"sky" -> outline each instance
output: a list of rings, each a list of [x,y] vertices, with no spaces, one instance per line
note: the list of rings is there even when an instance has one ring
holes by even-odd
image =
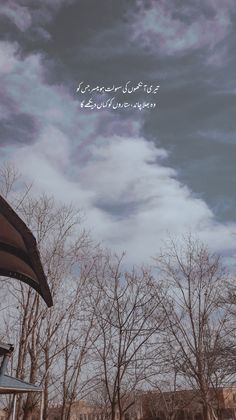
[[[236,247],[235,135],[236,59],[235,2],[231,0],[201,0],[197,1],[165,0],[2,0],[0,11],[0,165],[7,161],[13,162],[27,182],[32,182],[35,193],[42,192],[54,195],[59,202],[73,203],[84,211],[86,225],[94,238],[118,253],[125,251],[132,264],[149,263],[158,252],[163,240],[170,235],[176,237],[190,231],[209,244],[213,250],[227,254],[233,252]],[[144,93],[141,89],[129,96],[117,92],[116,101],[157,101],[154,109],[81,108],[81,100],[91,97],[77,91],[79,84],[108,87],[125,85],[128,80],[133,87],[141,83],[160,87],[157,95]],[[96,93],[92,99],[98,103],[104,97]]]

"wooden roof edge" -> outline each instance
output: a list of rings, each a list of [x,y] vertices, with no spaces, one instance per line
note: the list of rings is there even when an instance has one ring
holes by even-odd
[[[36,239],[33,234],[22,219],[18,215],[0,194],[0,211],[3,215],[11,224],[15,229],[21,236],[25,244],[28,254],[33,266],[33,269],[39,281],[39,286],[41,290],[40,296],[42,296],[48,307],[52,307],[53,303],[51,294],[44,271],[41,263],[39,249],[38,251]]]

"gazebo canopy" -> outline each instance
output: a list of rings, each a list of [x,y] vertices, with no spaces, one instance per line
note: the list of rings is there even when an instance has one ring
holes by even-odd
[[[51,294],[42,266],[35,238],[27,226],[9,205],[1,195],[0,198],[0,276],[15,278],[26,283],[39,293],[49,307],[53,305]]]
[[[42,388],[33,384],[27,383],[19,379],[14,378],[7,375],[0,375],[0,394],[15,394],[33,392],[42,392]]]
[[[33,392],[41,392],[42,388],[33,384],[25,382],[24,381],[10,376],[6,374],[6,371],[9,360],[14,350],[13,344],[11,344],[0,342],[0,357],[2,357],[2,360],[0,368],[0,394],[15,394]]]

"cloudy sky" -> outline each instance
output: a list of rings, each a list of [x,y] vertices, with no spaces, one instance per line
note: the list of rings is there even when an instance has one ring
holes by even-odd
[[[5,161],[15,162],[25,180],[34,182],[34,191],[45,191],[63,202],[72,202],[84,210],[86,217],[86,224],[96,239],[118,252],[127,250],[131,263],[149,262],[150,257],[156,254],[162,240],[168,234],[177,236],[189,230],[196,233],[216,250],[229,252],[235,249],[236,218],[235,163],[236,55],[235,4],[233,0],[95,0],[2,0],[0,8],[0,164]],[[79,106],[84,96],[75,91],[81,81],[92,86],[119,86],[128,81],[135,86],[140,82],[160,86],[157,96],[137,93],[134,99],[140,101],[157,99],[157,106],[153,109],[86,109]],[[96,95],[95,100],[100,101],[102,96]]]

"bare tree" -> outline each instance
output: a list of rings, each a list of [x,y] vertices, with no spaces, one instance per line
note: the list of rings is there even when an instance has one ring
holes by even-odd
[[[40,251],[46,275],[50,285],[54,303],[54,307],[48,310],[38,297],[34,297],[31,302],[30,319],[31,325],[34,319],[33,327],[28,332],[28,338],[27,348],[30,358],[30,380],[34,383],[36,379],[41,380],[44,386],[44,418],[47,419],[47,412],[50,386],[54,383],[50,374],[57,368],[60,353],[64,350],[64,343],[62,339],[64,332],[64,328],[71,316],[71,312],[78,298],[77,294],[71,294],[74,290],[73,285],[77,277],[77,270],[79,262],[82,261],[88,251],[89,245],[89,239],[87,235],[81,228],[79,214],[70,206],[57,206],[53,199],[43,196],[35,199],[29,198],[23,202],[20,209],[22,215],[35,234]],[[28,420],[28,411],[30,417],[33,407],[33,396],[29,394],[24,409],[24,420]],[[19,349],[19,356],[21,353],[21,349]]]
[[[181,245],[171,241],[161,256],[157,258],[158,272],[162,274],[168,287],[167,296],[163,308],[169,321],[165,339],[168,353],[167,363],[172,364],[174,371],[178,372],[183,384],[199,391],[199,395],[203,409],[204,420],[211,420],[217,418],[212,390],[218,388],[225,378],[225,373],[222,368],[222,363],[227,335],[229,331],[229,314],[227,309],[222,303],[226,290],[225,286],[227,277],[219,256],[211,254],[205,246],[189,236]]]
[[[89,257],[80,265],[80,272],[73,293],[74,299],[72,300],[73,304],[70,309],[70,313],[67,319],[67,324],[64,329],[64,337],[61,339],[64,344],[64,350],[61,355],[62,371],[62,393],[63,397],[62,401],[61,420],[69,420],[71,415],[72,403],[88,396],[93,388],[94,380],[94,372],[91,368],[93,361],[92,349],[98,338],[98,334],[96,321],[95,310],[90,306],[91,284],[91,274],[93,270],[94,262],[94,258]],[[97,292],[97,296],[92,296],[97,302],[101,295]]]
[[[97,289],[98,293],[91,292],[90,305],[96,316],[97,331],[99,335],[98,339],[94,344],[94,355],[97,365],[97,387],[105,392],[106,398],[109,402],[109,419],[114,420],[117,412],[119,415],[119,420],[123,419],[126,412],[134,405],[136,392],[146,380],[152,366],[153,348],[157,348],[158,335],[163,323],[163,314],[160,309],[162,300],[161,291],[154,285],[152,276],[148,271],[142,270],[137,273],[134,269],[130,272],[122,272],[121,265],[121,259],[106,255],[96,261],[94,276],[95,280],[90,287]]]
[[[13,191],[16,184],[19,178],[19,174],[14,165],[13,165],[9,162],[5,162],[0,168],[0,193],[3,197],[7,198]]]
[[[179,388],[190,387],[195,390],[203,408],[204,420],[219,419],[218,388],[234,378],[235,368],[229,370],[229,362],[234,366],[235,355],[234,322],[234,285],[224,269],[219,256],[210,253],[206,247],[189,236],[180,245],[171,240],[164,252],[157,259],[158,279],[154,279],[150,270],[145,268],[128,270],[122,269],[123,259],[113,256],[94,245],[82,227],[80,213],[71,206],[56,204],[53,198],[45,196],[32,196],[30,186],[25,186],[22,193],[13,187],[19,182],[18,173],[10,165],[0,169],[0,189],[33,232],[36,237],[45,271],[53,295],[54,307],[49,310],[36,293],[24,284],[9,280],[1,282],[5,305],[1,309],[2,320],[0,334],[14,338],[17,343],[16,357],[11,367],[19,378],[43,385],[44,391],[44,420],[48,419],[50,402],[61,403],[60,420],[70,420],[73,402],[86,397],[96,400],[101,399],[100,409],[109,420],[115,420],[118,412],[119,420],[123,420],[127,412],[133,409],[141,391],[148,385],[158,390],[165,415],[172,420],[187,401],[178,400]],[[26,397],[18,397],[17,419],[31,420],[39,404],[39,395],[30,394]],[[163,376],[170,379],[168,393],[163,392]]]
[[[15,281],[4,280],[5,290],[10,291],[11,311],[6,307],[5,313],[6,325],[0,325],[5,335],[10,332],[12,340],[13,333],[18,346],[16,350],[18,354],[14,366],[17,377],[36,383],[42,384],[44,388],[44,419],[48,417],[48,404],[55,396],[56,385],[55,380],[60,355],[64,350],[64,341],[61,339],[64,333],[64,328],[70,318],[78,298],[79,289],[78,284],[78,272],[79,268],[89,256],[89,251],[92,246],[89,237],[81,227],[81,220],[80,213],[71,206],[57,205],[54,200],[43,195],[39,197],[31,197],[29,189],[25,189],[21,196],[14,193],[14,183],[18,179],[14,170],[7,167],[0,170],[1,189],[33,232],[38,244],[45,272],[49,282],[54,302],[54,307],[50,309],[46,308],[45,304],[33,290],[22,284]],[[38,395],[29,394],[26,400],[19,396],[17,414],[19,419],[22,415],[25,420],[31,419],[33,411],[38,404]]]

